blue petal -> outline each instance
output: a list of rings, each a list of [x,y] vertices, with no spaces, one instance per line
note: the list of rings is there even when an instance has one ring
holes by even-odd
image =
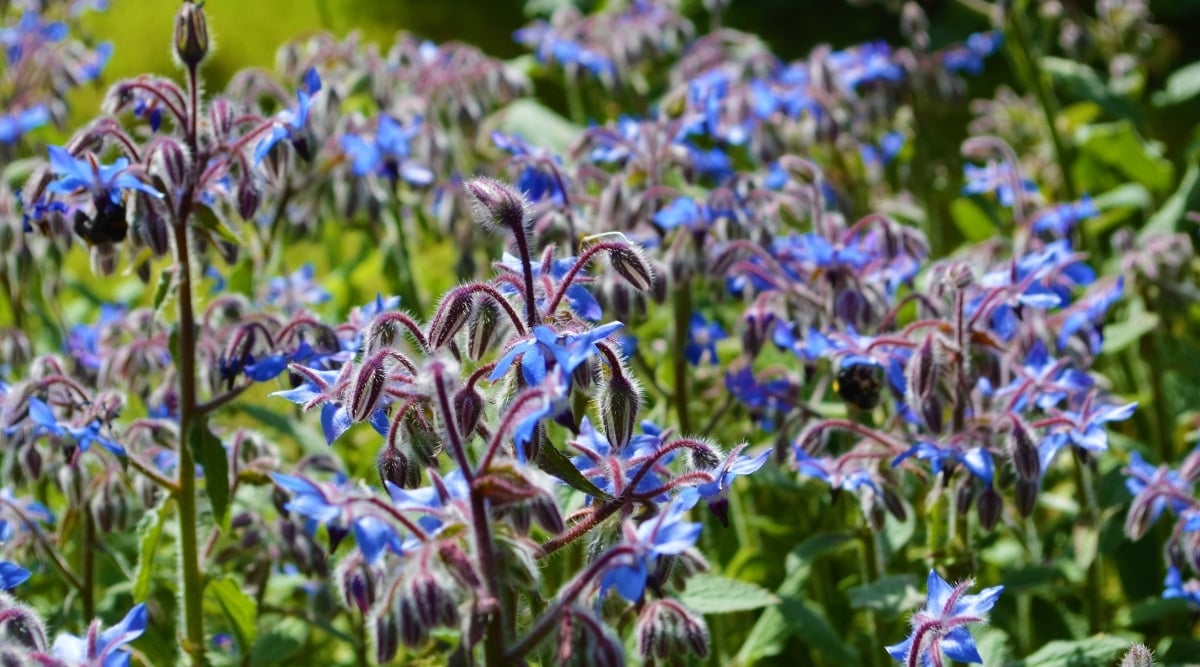
[[[941,638],[940,644],[945,655],[955,661],[967,663],[983,663],[982,658],[979,654],[973,638],[965,627],[960,626],[952,629]]]
[[[9,590],[26,581],[31,575],[29,571],[13,563],[5,561],[0,561],[0,589],[5,590]]]

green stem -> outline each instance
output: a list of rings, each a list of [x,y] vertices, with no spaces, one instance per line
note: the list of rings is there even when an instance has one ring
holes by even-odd
[[[860,571],[864,586],[868,586],[878,580],[880,571],[877,544],[878,534],[865,524],[859,530],[860,543],[862,547],[860,551]],[[877,618],[874,610],[867,609],[867,616],[868,630],[871,636],[876,637],[880,636]],[[872,657],[871,664],[877,667],[881,664],[881,651],[868,651]]]
[[[581,126],[586,123],[586,113],[584,105],[582,90],[578,82],[572,80],[565,69],[563,71],[563,83],[567,101],[569,115],[573,123]]]
[[[688,343],[690,324],[692,312],[692,298],[690,284],[685,281],[675,287],[672,297],[674,318],[673,345],[672,353],[673,359],[674,385],[672,391],[681,435],[691,433],[688,408],[689,404],[689,383],[688,363],[684,352]]]
[[[178,447],[177,480],[179,512],[180,566],[185,627],[183,648],[193,666],[205,665],[205,650],[202,599],[204,583],[200,567],[197,513],[195,463],[190,440],[191,430],[199,426],[197,418],[196,324],[191,271],[190,242],[188,227],[193,190],[190,186],[183,199],[184,203],[172,227],[177,275],[178,330],[179,426],[180,441]],[[193,149],[197,146],[196,135],[198,124],[198,90],[197,73],[194,67],[189,69],[190,117],[188,143]]]
[[[929,518],[927,524],[927,542],[928,558],[938,560],[944,552],[948,536],[947,524],[948,518],[948,505],[951,500],[949,490],[944,487],[944,479],[939,476],[936,490],[937,496],[929,510]]]
[[[86,503],[82,511],[83,517],[83,542],[82,585],[81,594],[85,624],[90,622],[96,616],[95,609],[95,543],[96,539],[95,520]]]
[[[195,464],[188,435],[195,426],[196,380],[195,357],[196,353],[195,322],[191,277],[188,233],[185,216],[174,226],[177,266],[179,316],[178,335],[179,342],[180,420],[177,475],[179,510],[178,514],[181,555],[180,569],[186,634],[184,648],[193,665],[204,665],[204,638],[202,601],[203,581],[199,566],[199,550],[196,499]]]
[[[1098,502],[1088,466],[1080,457],[1075,456],[1075,483],[1081,504],[1079,528],[1090,532],[1088,539],[1098,539],[1099,522],[1098,517]],[[1097,548],[1087,568],[1084,602],[1090,634],[1096,634],[1102,630],[1104,616],[1104,604],[1102,590],[1104,585],[1101,558]]]
[[[1018,0],[1012,8],[1009,17],[1011,39],[1009,50],[1012,58],[1019,68],[1023,70],[1028,84],[1035,94],[1050,136],[1057,164],[1061,173],[1062,183],[1068,199],[1073,201],[1077,197],[1071,177],[1066,146],[1057,128],[1057,103],[1049,86],[1045,72],[1041,68],[1033,52],[1025,16],[1028,0]]]

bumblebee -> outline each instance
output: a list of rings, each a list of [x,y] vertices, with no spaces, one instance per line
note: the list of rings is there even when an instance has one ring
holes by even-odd
[[[843,363],[839,367],[833,388],[845,402],[865,410],[871,410],[878,406],[881,398],[883,367],[875,362],[858,359],[848,363]]]
[[[73,229],[78,236],[91,245],[115,244],[125,240],[127,236],[129,227],[126,215],[126,208],[123,202],[112,203],[108,196],[95,198],[96,215],[90,217],[80,209],[75,211],[73,223]]]

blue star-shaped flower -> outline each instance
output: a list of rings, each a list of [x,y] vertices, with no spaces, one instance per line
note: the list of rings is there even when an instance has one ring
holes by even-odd
[[[927,667],[942,663],[941,655],[957,661],[968,663],[983,663],[975,642],[965,625],[984,622],[988,611],[992,608],[1003,590],[1003,586],[987,588],[975,595],[964,594],[972,582],[966,582],[951,586],[932,569],[928,577],[928,596],[926,605],[912,617],[913,634],[898,644],[885,647],[890,656],[902,663]]]
[[[50,169],[58,178],[50,183],[46,190],[58,194],[73,194],[80,191],[87,191],[95,201],[107,201],[112,204],[120,204],[122,197],[122,192],[126,190],[138,191],[156,198],[162,198],[163,194],[131,173],[129,160],[123,157],[116,159],[112,165],[101,165],[91,153],[83,158],[77,158],[64,148],[56,146],[49,147]]]
[[[70,664],[75,664],[106,667],[126,667],[130,664],[131,654],[123,646],[133,641],[142,635],[147,625],[147,613],[145,604],[138,604],[117,624],[101,632],[98,620],[93,622],[85,638],[67,634],[60,634],[54,643],[51,652],[53,656]]]
[[[389,115],[382,114],[378,121],[375,136],[370,140],[351,134],[342,136],[342,147],[352,162],[352,171],[355,176],[380,175],[392,180],[401,179],[413,185],[425,186],[433,183],[434,175],[431,170],[410,160],[411,154],[410,141],[420,133],[422,118],[417,116],[407,128]]]
[[[696,502],[699,494],[685,492],[676,497],[668,508],[656,517],[645,521],[635,528],[625,523],[623,544],[634,548],[632,557],[611,567],[601,578],[601,600],[610,588],[615,589],[623,598],[632,603],[636,602],[642,598],[650,572],[660,556],[678,555],[694,545],[701,530],[701,524],[684,520],[685,514]]]

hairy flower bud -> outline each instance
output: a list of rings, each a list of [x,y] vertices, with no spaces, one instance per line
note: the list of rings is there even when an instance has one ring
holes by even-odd
[[[1002,499],[1000,495],[992,486],[988,486],[979,496],[976,502],[976,509],[978,514],[980,525],[986,532],[992,530],[999,521],[1002,511]]]
[[[612,375],[602,396],[602,414],[606,437],[617,452],[623,450],[631,441],[641,404],[641,392],[636,382],[626,372],[614,367]]]
[[[342,601],[347,608],[365,614],[374,605],[377,598],[381,572],[367,563],[360,552],[355,552],[340,563],[335,574],[335,578],[341,594]]]
[[[1013,463],[1015,471],[1020,479],[1034,481],[1040,478],[1040,455],[1027,427],[1021,419],[1014,417],[1012,421],[1009,443],[1009,453]]]
[[[386,483],[390,483],[399,488],[417,488],[420,484],[420,471],[399,448],[389,441],[381,450],[377,458],[376,464],[381,483],[386,487]],[[391,430],[395,431],[399,424],[400,420],[393,420]]]
[[[369,624],[371,643],[374,648],[376,663],[382,665],[391,663],[399,649],[400,632],[396,615],[386,608],[375,609],[374,617]]]
[[[384,397],[389,373],[387,363],[389,356],[387,351],[381,351],[365,359],[356,372],[349,399],[350,416],[355,422],[367,421],[380,406]]]
[[[47,651],[46,631],[43,622],[33,610],[17,601],[5,593],[0,593],[0,645],[5,647],[18,646],[35,651]]]
[[[477,223],[486,227],[495,227],[514,234],[526,234],[526,203],[523,196],[515,189],[498,180],[485,177],[480,177],[466,181],[463,185],[463,189],[470,197],[473,214]]]
[[[609,251],[609,258],[614,270],[632,286],[640,291],[650,291],[654,285],[654,270],[640,247],[633,245],[625,245]]]
[[[639,615],[635,628],[639,655],[648,661],[672,662],[692,652],[702,659],[707,656],[709,648],[709,633],[703,618],[687,609],[673,599],[655,600],[647,604]]]
[[[900,497],[890,485],[882,485],[881,500],[882,504],[893,517],[902,522],[907,521],[907,512]]]
[[[460,288],[451,291],[444,297],[439,305],[429,329],[428,336],[429,345],[432,350],[440,349],[450,343],[461,329],[467,324],[474,310],[474,295],[468,290]]]
[[[252,221],[256,213],[261,202],[261,193],[258,187],[252,179],[246,178],[240,181],[237,189],[236,196],[237,211],[239,216],[245,221]]]
[[[489,298],[480,300],[477,304],[468,326],[468,356],[473,360],[478,361],[485,356],[496,338],[502,324],[502,318],[499,306]]]
[[[1139,642],[1132,645],[1120,663],[1120,667],[1153,667],[1154,663],[1153,659],[1153,655],[1149,648]]]
[[[190,0],[185,0],[176,15],[174,38],[175,53],[188,68],[193,69],[201,63],[209,51],[209,39],[206,20],[203,10],[202,3],[196,4]]]

